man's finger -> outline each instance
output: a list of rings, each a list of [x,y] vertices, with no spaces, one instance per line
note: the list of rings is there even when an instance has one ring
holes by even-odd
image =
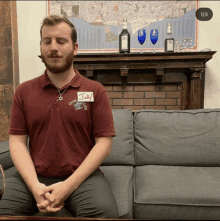
[[[65,203],[62,203],[58,205],[55,206],[55,204],[52,204],[46,200],[40,204],[37,204],[37,207],[40,209],[44,209],[48,206],[50,206],[52,208],[57,208],[62,206],[63,208],[64,204]]]
[[[55,203],[53,203],[49,206],[52,208],[61,208],[62,207],[63,209],[64,203],[62,203],[58,204],[54,202]]]
[[[54,200],[50,193],[48,191],[45,195],[46,199],[50,202],[52,202],[50,203],[54,202]]]
[[[63,207],[63,206],[59,208],[52,208],[51,205],[49,205],[43,208],[43,205],[41,204],[37,204],[38,208],[40,212],[56,212],[60,211]]]
[[[50,208],[50,206],[49,206],[44,209],[39,209],[39,211],[43,213],[52,212],[57,212],[61,210],[60,208]]]
[[[46,200],[40,204],[37,204],[38,208],[43,209],[45,209],[49,204],[50,206],[50,202],[49,202]]]
[[[46,211],[49,212],[56,212],[60,211],[63,207],[59,208],[52,208],[51,206],[47,206],[49,207],[46,207]]]
[[[49,212],[45,209],[40,209],[38,210],[42,213],[46,213]]]

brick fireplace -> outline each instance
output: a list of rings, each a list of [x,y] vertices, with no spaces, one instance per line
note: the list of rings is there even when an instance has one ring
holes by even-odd
[[[138,110],[147,109],[177,110],[196,109],[200,109],[204,108],[204,96],[205,74],[205,63],[212,58],[216,51],[212,51],[210,52],[181,52],[167,53],[163,52],[153,53],[137,53],[121,54],[117,53],[105,54],[77,54],[74,60],[74,66],[83,76],[102,83],[107,90],[112,109],[130,109],[134,112]]]
[[[181,108],[180,104],[181,94],[181,85],[174,84],[172,85],[156,85],[134,86],[105,86],[107,90],[111,105],[113,109],[132,109],[133,111],[137,110],[148,109],[152,109],[175,110],[180,110]]]

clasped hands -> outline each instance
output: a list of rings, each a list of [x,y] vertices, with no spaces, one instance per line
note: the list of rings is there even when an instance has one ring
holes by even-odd
[[[35,198],[37,202],[37,207],[38,207],[40,212],[57,212],[61,210],[64,206],[64,201],[69,197],[72,192],[70,188],[65,182],[64,180],[63,182],[59,182],[51,185],[49,186],[45,186],[44,184],[40,183],[37,184],[38,188],[42,189],[38,193],[37,200],[35,196]]]

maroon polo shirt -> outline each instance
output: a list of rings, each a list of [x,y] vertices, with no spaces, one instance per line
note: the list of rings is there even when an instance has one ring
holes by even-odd
[[[44,177],[67,178],[79,167],[95,144],[95,138],[116,136],[115,131],[112,111],[107,91],[103,85],[96,81],[88,79],[82,76],[78,71],[74,69],[76,73],[69,86],[67,84],[60,89],[61,93],[66,89],[63,95],[63,101],[57,101],[59,94],[57,89],[54,84],[50,81],[46,70],[41,76],[22,83],[18,87],[14,96],[11,115],[9,134],[14,135],[29,135],[29,144],[30,154],[34,164],[37,174]],[[78,101],[77,92],[93,92],[94,102],[86,102]]]

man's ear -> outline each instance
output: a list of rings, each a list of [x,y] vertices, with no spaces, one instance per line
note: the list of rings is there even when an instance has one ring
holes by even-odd
[[[76,55],[78,51],[78,43],[75,43],[74,48],[74,55]]]

